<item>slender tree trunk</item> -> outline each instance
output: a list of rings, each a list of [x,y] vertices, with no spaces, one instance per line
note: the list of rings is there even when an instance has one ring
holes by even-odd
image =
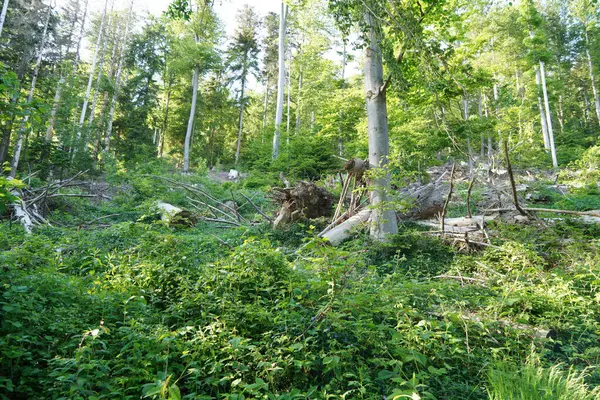
[[[544,64],[541,60],[539,63],[540,67],[540,73],[543,93],[547,124],[548,130],[548,136],[553,166],[554,168],[558,168],[557,158],[556,153],[555,146],[550,109],[548,97],[547,90],[545,75],[545,69]]]
[[[338,151],[340,158],[343,154],[344,147],[343,132],[343,121],[344,117],[343,112],[340,108],[339,114],[338,137]],[[346,42],[344,39],[343,44],[342,62],[341,81],[342,79],[341,88],[344,89],[346,88],[345,81],[345,75],[347,55],[346,48]]]
[[[591,115],[590,108],[590,104],[586,89],[583,89],[583,94],[585,106],[584,111],[584,118],[586,122],[586,124],[589,123],[590,119],[590,113]]]
[[[368,120],[369,164],[374,171],[373,186],[370,198],[373,209],[371,217],[370,234],[373,239],[382,240],[389,234],[397,234],[397,222],[395,212],[386,208],[386,189],[389,185],[390,175],[387,166],[389,151],[388,127],[386,97],[385,91],[381,91],[383,84],[383,76],[382,55],[374,19],[368,11],[365,15],[365,23],[369,27],[368,38],[368,46],[365,53],[365,65],[364,69],[365,81],[366,104]]]
[[[162,158],[163,154],[164,145],[164,141],[169,112],[169,107],[171,94],[172,80],[170,77],[169,80],[167,91],[167,95],[165,109],[165,115],[163,120],[163,124],[161,136],[161,140],[158,154],[159,158]]]
[[[9,3],[9,0],[4,0],[2,10],[0,14],[0,38],[1,36],[6,16]]]
[[[129,28],[131,23],[133,6],[134,2],[132,0],[125,25],[125,30],[124,37],[120,52],[116,75],[115,82],[107,124],[104,147],[104,152],[109,152],[110,148],[110,143],[115,110],[121,81],[121,76],[124,68],[123,67],[124,58],[129,36]]]
[[[593,71],[593,65],[591,55],[589,49],[590,48],[589,43],[589,38],[588,36],[587,25],[584,30],[585,32],[586,49],[586,53],[588,61],[589,72],[592,89],[593,93],[596,112],[597,118],[600,124],[600,101]]]
[[[246,82],[245,71],[242,77],[241,88],[240,104],[239,125],[237,140],[237,144],[235,156],[235,164],[237,165],[239,160],[241,148],[241,144],[243,128],[243,121],[244,105],[245,86]]]
[[[561,133],[564,133],[564,119],[563,100],[563,96],[561,95],[559,95],[558,112],[558,119],[561,131]]]
[[[265,128],[267,124],[267,117],[268,105],[269,85],[270,81],[269,80],[268,74],[267,73],[267,78],[265,88],[264,104],[263,109],[263,122],[262,127]]]
[[[192,86],[192,101],[185,139],[184,144],[184,161],[183,172],[187,173],[189,169],[189,165],[190,147],[193,128],[196,107],[198,87],[199,73],[199,66],[195,65],[193,73]]]
[[[286,141],[289,146],[290,138],[290,125],[291,117],[290,113],[291,105],[291,61],[292,63],[291,53],[290,53],[288,65],[287,86],[287,109],[286,132]]]
[[[48,145],[53,139],[55,120],[56,122],[56,117],[60,104],[62,94],[62,90],[65,82],[65,77],[61,73],[61,76],[58,82],[52,108],[48,125],[45,138]]]
[[[52,2],[48,7],[44,27],[35,65],[32,76],[29,93],[27,100],[27,105],[31,104],[34,94],[41,63],[43,53],[47,38],[47,34],[52,8]],[[15,146],[15,150],[11,164],[11,169],[9,177],[14,178],[16,174],[20,159],[20,155],[23,147],[23,142],[27,123],[29,119],[29,115],[26,115],[22,120],[19,130],[17,142]]]
[[[285,85],[285,38],[287,14],[287,9],[285,3],[281,2],[281,10],[279,32],[279,66],[278,85],[277,102],[275,122],[275,130],[273,140],[272,158],[275,159],[279,156],[281,126],[283,114],[284,87]]]
[[[295,135],[297,136],[299,132],[301,123],[301,103],[302,95],[301,93],[303,85],[303,68],[301,64],[299,71],[298,86],[296,112]]]
[[[89,0],[85,1],[83,17],[82,19],[80,33],[78,39],[75,56],[73,63],[73,73],[77,72],[76,71],[80,57],[80,49],[82,40],[85,33],[85,24],[87,15],[88,7]]]
[[[469,123],[469,103],[466,91],[463,94],[462,102],[463,104],[463,117],[466,128],[467,135],[466,140],[467,147],[468,161],[470,176],[473,176],[474,172],[473,154],[470,141],[470,130],[468,125]]]
[[[76,140],[79,141],[81,137],[81,130],[85,119],[94,76],[98,57],[99,49],[103,36],[104,29],[103,29],[107,11],[108,0],[105,0],[105,3],[102,17],[99,29],[98,37],[96,43],[91,69],[89,74],[87,87],[81,111],[77,129],[77,135]]]
[[[538,91],[538,106],[539,110],[542,129],[544,144],[545,149],[549,150],[550,146],[548,136],[548,130],[545,111],[543,106],[541,94],[542,91],[541,84],[540,69],[536,66],[535,68],[536,80]]]
[[[483,117],[483,110],[482,97],[481,92],[479,92],[478,97],[478,117],[481,121]],[[482,161],[485,155],[485,137],[483,131],[481,132],[480,155],[480,157]]]

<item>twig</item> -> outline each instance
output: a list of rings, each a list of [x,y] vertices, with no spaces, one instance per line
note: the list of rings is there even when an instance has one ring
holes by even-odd
[[[468,277],[449,275],[444,274],[442,275],[434,276],[434,278],[441,279],[439,278],[448,279],[454,279],[462,281],[474,282],[485,283],[486,281],[481,279]]]
[[[223,220],[223,219],[204,217],[200,217],[201,220],[209,222],[214,222],[227,224],[237,226],[241,226],[241,224],[237,223],[238,222]]]
[[[569,210],[552,209],[540,208],[533,208],[527,207],[522,209],[531,212],[544,212],[564,214],[580,216],[587,216],[596,217],[600,218],[600,213],[596,212],[581,212]],[[484,211],[491,212],[508,212],[513,211],[513,209],[507,208],[499,208],[495,209],[489,209]]]
[[[251,201],[251,199],[246,196],[242,193],[240,191],[240,195],[246,199],[248,203],[250,203],[256,211],[260,214],[271,223],[273,223],[273,219],[266,215],[256,204]]]

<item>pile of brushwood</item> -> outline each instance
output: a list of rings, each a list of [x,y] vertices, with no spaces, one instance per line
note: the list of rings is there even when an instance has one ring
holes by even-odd
[[[600,366],[600,225],[582,220],[581,215],[531,210],[544,208],[581,213],[600,208],[597,185],[563,181],[559,191],[541,176],[526,182],[522,175],[515,176],[518,204],[528,215],[517,224],[510,179],[505,179],[501,207],[512,211],[489,211],[491,198],[483,176],[472,185],[469,174],[449,165],[437,185],[444,188],[436,214],[443,219],[400,219],[399,233],[385,243],[372,243],[363,230],[354,231],[334,248],[317,235],[332,223],[336,209],[333,196],[329,216],[272,227],[282,204],[272,202],[267,193],[245,189],[242,183],[214,183],[204,175],[138,174],[134,170],[122,177],[105,177],[110,187],[99,196],[87,186],[53,188],[55,184],[34,181],[19,190],[46,195],[48,208],[30,233],[6,219],[0,223],[0,399],[301,399],[351,398],[474,399],[540,398],[595,399],[599,397]],[[352,210],[356,215],[366,210],[361,178],[351,183],[339,182],[333,193],[350,186],[336,218]],[[472,225],[451,225],[448,219],[469,217],[466,204],[470,202]],[[71,182],[92,180],[82,174]]]

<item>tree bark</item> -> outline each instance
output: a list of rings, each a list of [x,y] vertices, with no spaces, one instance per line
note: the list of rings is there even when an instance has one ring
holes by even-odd
[[[194,68],[192,83],[192,102],[191,107],[184,144],[184,161],[183,172],[187,173],[189,169],[190,146],[192,134],[195,115],[197,96],[198,89],[199,71],[199,67],[197,64]]]
[[[105,0],[105,3],[102,17],[99,29],[98,37],[96,43],[91,69],[89,74],[87,87],[81,111],[77,129],[77,135],[76,140],[79,141],[81,137],[81,132],[83,124],[85,120],[90,95],[98,57],[99,49],[101,42],[103,38],[103,30],[105,19],[107,12],[107,8],[108,0]]]
[[[123,71],[124,56],[129,36],[129,29],[132,17],[133,2],[132,0],[128,13],[127,22],[126,20],[124,39],[122,44],[118,63],[114,89],[111,101],[111,105],[108,118],[106,132],[104,147],[104,151],[107,152],[110,150],[110,143],[114,116],[120,85],[121,76]]]
[[[169,106],[171,94],[172,80],[170,77],[169,80],[167,91],[167,95],[165,109],[165,116],[163,122],[163,126],[161,132],[161,139],[158,154],[159,158],[162,158],[163,154],[164,144],[164,139],[168,120],[169,110]]]
[[[267,115],[268,105],[269,85],[270,81],[268,75],[267,78],[265,86],[265,92],[263,110],[263,122],[262,127],[265,128],[267,124]]]
[[[586,53],[588,61],[589,72],[592,89],[593,93],[596,112],[597,118],[600,124],[600,101],[593,71],[593,65],[591,55],[589,49],[590,48],[589,43],[589,38],[587,29],[587,25],[584,30],[585,31]]]
[[[286,141],[289,146],[290,138],[290,124],[291,118],[290,114],[291,102],[291,63],[292,59],[290,54],[288,61],[288,65],[287,86],[287,110],[286,133]]]
[[[295,134],[297,136],[299,132],[301,123],[300,111],[301,107],[301,97],[302,99],[301,93],[303,85],[303,70],[302,66],[300,66],[298,82],[298,91],[297,96],[296,113]]]
[[[245,73],[244,73],[241,84],[240,107],[239,122],[239,126],[237,140],[237,144],[235,156],[235,164],[237,165],[239,160],[241,148],[241,144],[243,128],[243,120],[244,106],[245,84],[246,84]]]
[[[41,63],[42,57],[46,42],[49,23],[52,9],[51,3],[48,7],[44,27],[35,65],[32,75],[32,78],[29,92],[26,105],[31,104],[34,94]],[[15,150],[11,164],[10,178],[15,178],[20,158],[20,153],[22,151],[26,125],[29,119],[29,115],[25,115],[21,122],[19,130],[17,142],[15,146]]]
[[[9,3],[9,0],[4,0],[2,10],[0,14],[0,38],[1,36],[6,16]]]
[[[279,32],[279,66],[278,85],[277,102],[275,122],[275,130],[273,140],[272,158],[275,159],[279,156],[281,126],[283,114],[284,87],[285,85],[285,38],[287,14],[287,9],[285,3],[281,2],[281,10]]]
[[[369,45],[366,49],[364,71],[365,81],[366,104],[368,120],[368,130],[369,162],[375,174],[373,184],[373,189],[370,196],[371,204],[373,208],[371,216],[370,235],[374,240],[383,240],[389,234],[397,234],[397,222],[395,212],[386,208],[386,195],[385,191],[389,184],[390,175],[386,168],[389,149],[388,127],[386,97],[386,92],[381,90],[383,85],[383,75],[382,54],[380,50],[379,40],[374,19],[370,13],[366,12],[364,16],[366,24],[369,29],[368,36]]]
[[[544,62],[540,60],[539,64],[540,66],[540,71],[542,87],[543,91],[544,101],[546,116],[548,131],[548,137],[552,159],[553,167],[558,168],[557,158],[556,154],[552,124],[551,116],[546,84]]]
[[[536,80],[538,91],[538,106],[539,110],[542,129],[544,144],[545,149],[549,150],[550,146],[548,136],[548,129],[547,125],[546,116],[543,105],[541,95],[541,82],[540,71],[537,65],[535,68]]]

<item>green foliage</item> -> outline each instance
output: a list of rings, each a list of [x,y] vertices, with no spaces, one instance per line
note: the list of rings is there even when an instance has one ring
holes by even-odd
[[[570,369],[565,372],[557,365],[546,369],[535,362],[529,361],[519,368],[505,363],[500,363],[492,368],[489,373],[489,400],[592,400],[597,399],[600,393],[597,389],[590,390],[584,381],[586,374],[578,373]]]

